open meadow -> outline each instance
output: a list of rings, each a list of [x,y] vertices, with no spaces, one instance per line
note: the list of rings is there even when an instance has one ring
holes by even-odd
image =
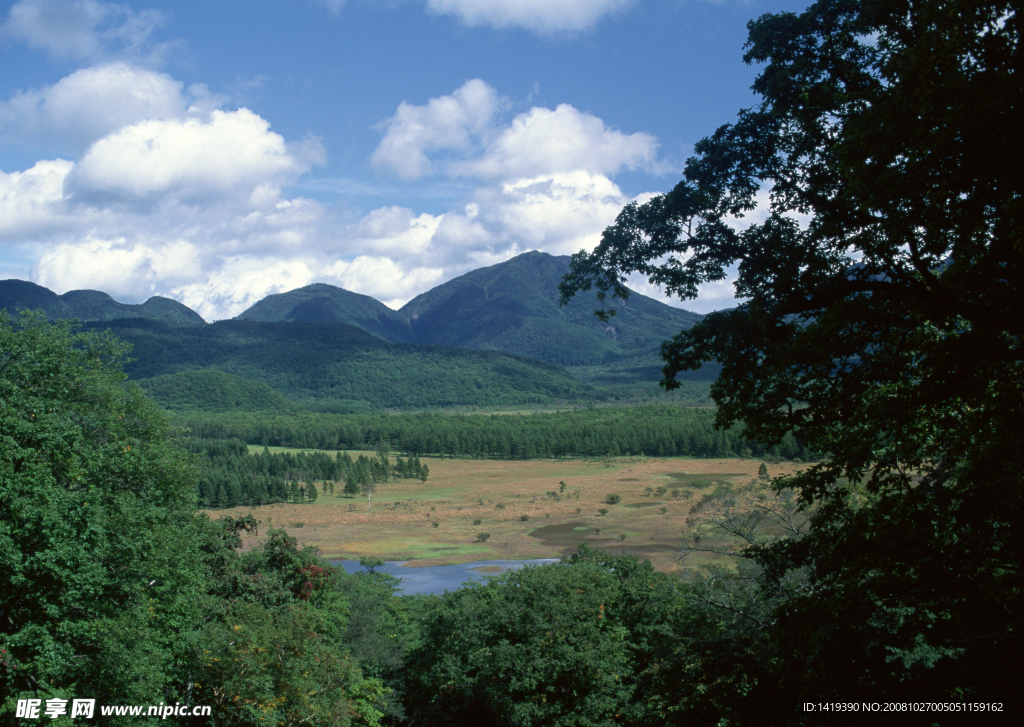
[[[679,557],[684,529],[692,508],[703,496],[728,489],[739,492],[757,483],[759,460],[621,457],[617,458],[513,461],[421,458],[431,471],[427,482],[409,479],[377,484],[369,512],[366,497],[344,498],[339,484],[334,495],[323,493],[314,504],[279,504],[208,511],[211,518],[252,512],[261,522],[261,537],[268,527],[282,528],[305,545],[318,547],[329,559],[356,559],[365,556],[394,560],[414,560],[416,565],[433,565],[495,559],[557,558],[582,543],[614,552],[649,558],[658,570],[671,571],[684,567]],[[768,466],[771,476],[793,472],[803,465],[785,462]],[[715,557],[696,553],[685,558],[688,567]]]

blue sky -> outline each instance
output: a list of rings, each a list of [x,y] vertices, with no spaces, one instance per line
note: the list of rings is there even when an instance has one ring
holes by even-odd
[[[0,270],[0,276],[30,279],[59,292],[84,288],[101,289],[128,303],[161,294],[182,301],[210,320],[233,316],[266,295],[321,281],[373,296],[394,307],[453,276],[535,249],[561,255],[592,247],[623,205],[672,188],[694,143],[756,100],[749,89],[757,70],[741,63],[747,21],[767,12],[802,9],[804,2],[749,0],[329,0],[105,3],[98,0],[23,0],[0,4]],[[672,303],[703,312],[732,304],[728,283],[706,287],[698,300]],[[658,293],[636,280],[634,287],[654,296]]]

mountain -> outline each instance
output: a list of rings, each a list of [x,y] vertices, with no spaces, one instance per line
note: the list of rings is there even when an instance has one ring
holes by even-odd
[[[46,288],[27,281],[11,279],[0,281],[0,307],[12,313],[22,309],[42,309],[50,320],[76,318],[82,321],[106,321],[137,318],[162,321],[174,325],[205,325],[205,321],[196,313],[186,306],[171,299],[155,296],[140,304],[124,304],[116,301],[106,293],[90,290],[77,290],[58,295]]]
[[[566,307],[559,306],[558,284],[569,268],[569,256],[556,257],[540,252],[529,252],[502,263],[468,272],[413,299],[397,312],[370,297],[325,284],[313,285],[262,299],[235,319],[268,322],[334,322],[352,324],[386,341],[500,351],[565,366],[590,366],[635,359],[656,359],[661,343],[700,320],[701,315],[672,307],[636,292],[628,301],[615,303],[617,315],[604,324],[592,314],[599,306],[595,293],[578,294]]]
[[[182,372],[217,371],[265,384],[294,403],[319,410],[344,412],[377,411],[383,408],[412,409],[485,406],[492,407],[594,401],[593,388],[574,379],[564,369],[551,364],[497,352],[389,343],[352,325],[329,322],[264,323],[253,321],[222,321],[204,326],[174,326],[158,321],[138,319],[85,323],[85,330],[107,330],[133,345],[133,360],[124,369],[133,380],[152,379]],[[167,378],[140,384],[156,392],[161,386],[167,395],[183,387],[211,386],[211,382],[182,379],[168,382]],[[262,396],[247,389],[236,394],[228,392],[227,398]],[[174,393],[172,398],[193,400],[196,394]],[[212,382],[224,388],[226,383]]]
[[[578,294],[565,307],[559,306],[558,284],[569,269],[569,256],[556,257],[540,252],[529,252],[502,263],[472,271],[436,287],[412,300],[399,311],[410,319],[415,342],[480,349],[499,350],[567,366],[595,365],[636,358],[648,358],[655,355],[663,341],[690,327],[703,317],[698,314],[675,308],[637,293],[613,305],[618,314],[604,324],[592,314],[600,306],[594,293]]]
[[[412,342],[413,338],[408,319],[403,315],[389,308],[372,297],[351,292],[335,286],[324,284],[314,284],[288,292],[269,296],[261,300],[236,317],[235,320],[251,320],[261,322],[333,322],[354,325],[389,342]]]

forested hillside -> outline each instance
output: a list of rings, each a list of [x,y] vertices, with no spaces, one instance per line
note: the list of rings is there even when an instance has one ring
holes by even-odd
[[[595,295],[582,295],[563,306],[559,304],[558,284],[569,269],[569,258],[532,251],[495,265],[471,271],[419,295],[397,312],[371,298],[328,285],[316,284],[263,299],[238,316],[237,320],[351,323],[387,341],[502,351],[565,366],[601,365],[624,360],[648,359],[656,356],[662,342],[703,317],[635,293],[612,320],[603,323],[591,314],[600,307]]]
[[[264,298],[237,316],[235,320],[251,320],[261,322],[333,322],[354,325],[389,342],[413,342],[414,338],[408,320],[402,313],[394,311],[370,296],[357,294],[335,286],[323,284],[313,284],[302,288]]]
[[[88,330],[110,331],[133,346],[133,358],[125,369],[133,379],[147,379],[186,371],[215,370],[263,383],[294,402],[333,411],[372,411],[384,408],[413,409],[468,406],[514,406],[568,402],[590,398],[592,390],[555,365],[494,352],[405,344],[390,344],[355,327],[338,323],[259,323],[252,321],[223,321],[200,327],[171,326],[154,321],[132,320],[85,324]],[[172,387],[189,385],[187,379],[162,380],[157,387],[162,395],[169,395]]]
[[[140,380],[139,386],[162,407],[172,411],[207,412],[273,412],[277,414],[300,411],[301,407],[287,399],[264,383],[247,379],[213,369],[201,369],[168,374]]]
[[[592,313],[601,306],[594,295],[581,295],[564,306],[559,305],[558,284],[569,269],[569,258],[533,251],[493,266],[477,269],[445,283],[411,300],[399,311],[410,319],[416,342],[505,351],[566,366],[591,365],[654,355],[662,342],[701,319],[700,315],[670,306],[634,293],[611,320],[602,323]]]

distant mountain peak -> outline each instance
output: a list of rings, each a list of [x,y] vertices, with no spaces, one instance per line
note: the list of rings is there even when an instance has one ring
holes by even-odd
[[[251,320],[263,322],[334,322],[354,325],[382,339],[393,342],[412,342],[412,336],[408,320],[404,315],[389,308],[374,298],[325,283],[315,283],[291,291],[267,296],[237,316],[236,320]]]
[[[206,325],[200,315],[183,304],[168,298],[155,296],[140,304],[126,304],[115,301],[108,293],[94,290],[75,290],[59,295],[42,286],[26,281],[13,279],[0,281],[0,307],[11,313],[21,310],[41,310],[51,319],[77,319],[83,321],[105,321],[138,318],[157,320],[176,325]]]

